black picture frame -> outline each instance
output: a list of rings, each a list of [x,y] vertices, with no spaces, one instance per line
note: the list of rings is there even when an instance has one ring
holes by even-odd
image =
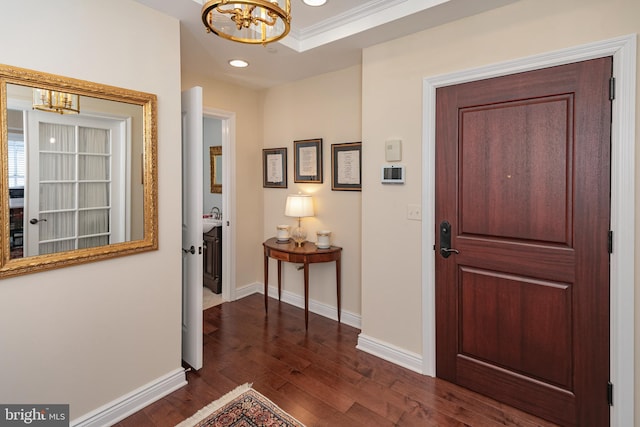
[[[337,191],[361,191],[362,185],[362,157],[361,142],[354,142],[350,143],[331,144],[331,168],[332,190]]]
[[[322,138],[311,139],[294,141],[294,183],[323,183],[323,163],[322,142]]]
[[[287,188],[288,184],[287,173],[287,147],[282,147],[280,148],[273,148],[263,149],[263,188]]]

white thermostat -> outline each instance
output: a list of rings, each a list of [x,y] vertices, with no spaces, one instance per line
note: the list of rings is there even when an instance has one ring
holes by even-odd
[[[383,165],[381,173],[381,182],[384,184],[404,184],[405,180],[405,167],[402,165]]]
[[[402,157],[401,150],[401,140],[387,140],[385,143],[385,160],[388,162],[392,162],[401,161]]]

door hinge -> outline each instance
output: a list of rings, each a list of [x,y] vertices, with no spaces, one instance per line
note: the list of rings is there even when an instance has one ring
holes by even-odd
[[[608,235],[608,253],[611,254],[613,253],[613,231],[611,230],[609,230]]]
[[[609,406],[613,406],[613,384],[609,381],[607,385],[607,396],[608,404]]]
[[[609,92],[610,90],[609,97],[610,101],[613,101],[615,98],[615,78],[613,77],[611,77],[609,81]]]

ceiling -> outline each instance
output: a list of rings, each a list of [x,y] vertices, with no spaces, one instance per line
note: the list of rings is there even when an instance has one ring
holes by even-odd
[[[244,44],[230,41],[206,32],[200,13],[204,0],[135,0],[140,3],[180,20],[181,48],[181,67],[196,75],[209,77],[256,89],[261,89],[341,69],[361,63],[362,50],[367,47],[515,2],[516,0],[330,0],[322,7],[308,7],[300,0],[291,0],[292,23],[289,35],[282,40],[265,46]],[[228,60],[238,58],[250,63],[248,68],[238,69],[228,66]]]

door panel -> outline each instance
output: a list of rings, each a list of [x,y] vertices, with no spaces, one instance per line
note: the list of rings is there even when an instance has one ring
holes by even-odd
[[[605,393],[609,376],[609,270],[608,237],[610,210],[610,105],[608,90],[612,67],[611,57],[437,89],[436,106],[436,225],[447,220],[451,225],[451,247],[457,251],[445,258],[436,252],[436,375],[563,425],[609,425],[609,411]]]
[[[460,283],[461,340],[460,353],[479,360],[491,361],[498,366],[570,389],[572,368],[571,335],[571,301],[570,288],[566,284],[540,280],[533,280],[529,277],[500,274],[491,271],[462,268]]]
[[[569,130],[573,128],[571,105],[571,96],[552,96],[531,102],[523,101],[504,102],[481,107],[463,108],[460,112],[461,131],[463,136],[461,143],[462,196],[460,209],[461,225],[460,235],[478,235],[568,244],[571,215],[568,197],[571,188],[569,155],[572,151],[572,138]],[[494,206],[510,206],[503,210],[495,210]],[[545,124],[544,130],[539,128],[541,123]],[[526,222],[520,219],[528,217]]]
[[[182,92],[182,249],[182,300],[183,304],[182,317],[182,360],[197,371],[203,366],[203,312],[202,308],[203,270],[202,252],[203,236],[202,232],[203,194],[202,168],[203,126],[202,87],[194,87]]]
[[[47,112],[29,111],[27,115],[28,128],[26,144],[27,153],[36,154],[28,156],[26,191],[25,256],[32,256],[93,247],[122,242],[130,238],[125,222],[116,219],[122,216],[112,214],[124,212],[128,197],[126,172],[130,158],[129,148],[130,144],[125,135],[125,121],[116,119],[54,115]]]

